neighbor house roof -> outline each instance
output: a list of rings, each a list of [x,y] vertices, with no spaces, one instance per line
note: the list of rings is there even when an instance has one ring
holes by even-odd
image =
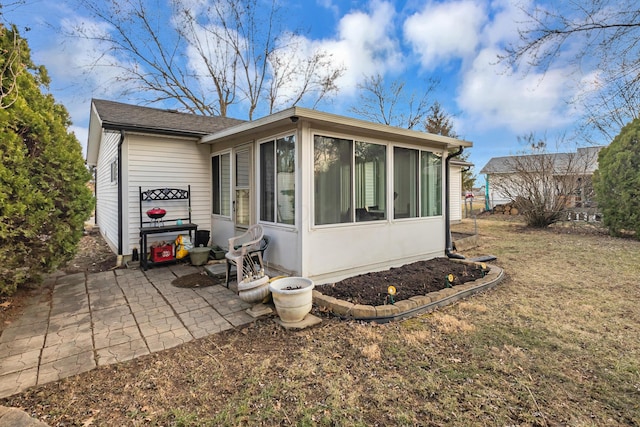
[[[179,111],[131,105],[113,101],[93,99],[92,103],[88,145],[87,150],[87,161],[88,165],[94,165],[97,160],[101,133],[101,129],[145,132],[198,138],[244,122],[243,120],[217,116],[206,116],[189,113],[183,113]]]
[[[489,175],[494,174],[507,174],[515,172],[516,165],[520,168],[528,163],[534,165],[539,162],[548,161],[553,162],[554,169],[560,171],[566,170],[571,163],[577,165],[576,170],[587,173],[592,173],[598,168],[598,153],[604,146],[595,146],[593,147],[578,148],[576,152],[572,153],[552,153],[512,156],[497,157],[491,158],[487,164],[481,169],[480,173]]]

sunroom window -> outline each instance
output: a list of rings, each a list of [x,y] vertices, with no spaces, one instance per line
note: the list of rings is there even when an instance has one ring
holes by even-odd
[[[225,216],[230,216],[231,184],[231,177],[230,154],[228,153],[221,154],[212,156],[212,213],[215,214]]]
[[[378,220],[386,218],[386,146],[378,144],[315,135],[314,140],[314,187],[315,225],[321,225]]]
[[[363,142],[355,142],[355,204],[356,222],[386,219],[386,181],[386,146],[382,145]]]
[[[352,140],[320,136],[316,135],[314,139],[314,181],[315,191],[314,200],[316,225],[352,222],[351,195],[352,188],[351,183],[352,169],[351,162]]]
[[[295,218],[295,136],[292,135],[260,143],[260,217],[261,221],[293,225]]]
[[[421,216],[425,217],[432,216],[438,216],[442,214],[442,158],[432,152],[422,151],[421,156]]]
[[[437,216],[442,214],[442,158],[432,152],[398,147],[394,147],[394,219]]]
[[[419,150],[399,147],[394,147],[394,218],[413,218],[418,216],[417,204],[418,196]]]

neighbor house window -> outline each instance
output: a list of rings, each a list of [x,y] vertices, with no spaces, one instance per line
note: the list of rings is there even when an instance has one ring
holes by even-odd
[[[263,221],[290,225],[294,225],[295,214],[295,135],[284,137],[260,143],[260,220]]]
[[[230,156],[229,152],[224,154],[216,155],[212,156],[212,213],[215,214],[225,216],[230,216],[231,186],[231,177]]]
[[[442,214],[442,158],[431,152],[399,147],[394,147],[394,218],[407,218],[437,216]]]
[[[314,193],[315,224],[319,225],[378,220],[386,218],[386,146],[378,144],[315,135],[314,140]]]

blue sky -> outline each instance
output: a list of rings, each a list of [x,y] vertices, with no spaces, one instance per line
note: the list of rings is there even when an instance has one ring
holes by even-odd
[[[476,164],[476,174],[491,157],[515,154],[524,150],[516,138],[532,132],[551,140],[564,133],[570,134],[580,112],[569,101],[575,98],[589,77],[589,70],[577,72],[561,59],[545,75],[532,70],[508,69],[497,63],[497,56],[508,43],[517,41],[517,30],[524,17],[518,5],[531,8],[532,0],[444,0],[368,1],[308,0],[304,1],[288,1],[288,26],[305,29],[304,40],[308,45],[324,49],[345,66],[346,71],[339,81],[340,96],[330,104],[321,105],[318,109],[344,115],[354,115],[347,110],[358,101],[356,87],[366,75],[380,74],[387,79],[404,79],[410,92],[424,90],[426,78],[435,77],[441,82],[432,97],[454,116],[455,130],[462,138],[473,142],[470,160]],[[119,97],[117,85],[111,84],[115,70],[102,66],[87,73],[86,66],[101,54],[101,48],[89,41],[64,37],[60,31],[75,22],[94,24],[88,14],[65,0],[25,0],[26,4],[4,9],[5,20],[18,25],[31,48],[33,61],[47,68],[52,79],[51,92],[69,110],[74,124],[72,129],[85,147],[91,97],[135,103],[132,99]]]

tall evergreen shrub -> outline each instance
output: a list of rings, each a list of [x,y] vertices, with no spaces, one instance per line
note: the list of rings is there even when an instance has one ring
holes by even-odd
[[[84,164],[80,142],[68,129],[71,123],[68,113],[62,105],[56,103],[52,95],[47,93],[49,81],[45,68],[33,65],[27,43],[15,29],[0,25],[0,69],[2,82],[2,96],[0,110],[0,241],[0,294],[11,294],[20,286],[37,283],[42,273],[49,272],[62,265],[73,257],[82,234],[84,221],[89,217],[93,207],[92,194],[86,185],[91,176]]]
[[[635,119],[624,127],[609,145],[599,152],[598,169],[594,176],[594,186],[599,207],[603,215],[603,223],[608,228],[611,235],[618,236],[625,234],[634,235],[636,239],[640,239],[640,119]]]

